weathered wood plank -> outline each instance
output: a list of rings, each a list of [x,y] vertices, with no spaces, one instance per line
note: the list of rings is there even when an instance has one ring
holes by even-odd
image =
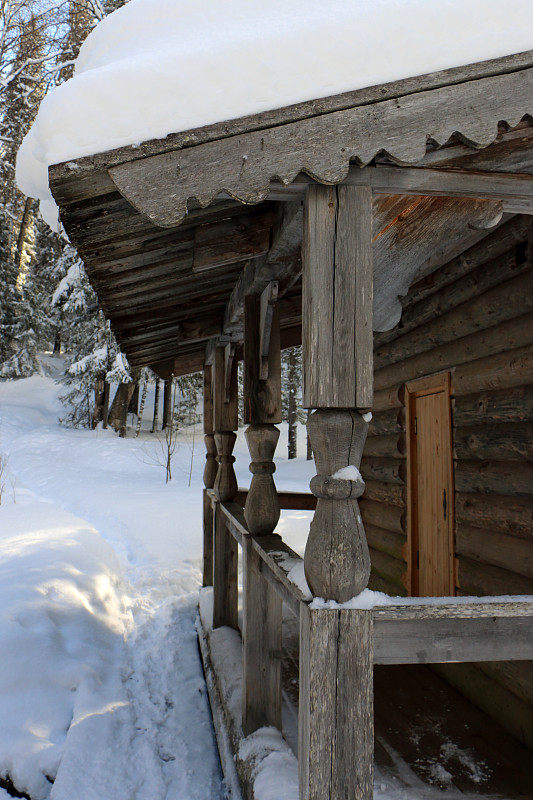
[[[446,606],[431,607],[431,615],[424,609],[410,607],[396,610],[396,614],[388,619],[386,610],[374,611],[374,663],[439,663],[463,661],[493,661],[503,657],[507,660],[533,658],[533,603],[517,603],[513,609],[510,603],[499,606],[490,603],[479,612],[473,607],[459,606],[448,611]]]
[[[244,536],[242,541],[243,551],[243,661],[242,710],[243,734],[247,736],[263,726],[273,726],[281,730],[281,657],[282,635],[282,600],[265,579],[262,573],[262,564],[260,555],[254,548],[250,537]]]
[[[367,611],[312,609],[303,605],[300,617],[300,699],[299,722],[299,768],[300,800],[343,800],[348,797],[360,800],[371,800],[373,793],[373,658],[371,613]]]

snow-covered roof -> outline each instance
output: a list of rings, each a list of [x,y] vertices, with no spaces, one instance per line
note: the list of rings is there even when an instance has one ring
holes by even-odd
[[[436,5],[425,0],[287,0],[206,0],[198,4],[179,0],[132,0],[100,23],[90,35],[81,49],[74,77],[44,98],[36,122],[20,148],[16,177],[23,192],[41,200],[41,209],[51,225],[57,219],[57,210],[48,188],[47,166],[225,120],[392,81],[533,49],[533,30],[530,0],[441,0]]]

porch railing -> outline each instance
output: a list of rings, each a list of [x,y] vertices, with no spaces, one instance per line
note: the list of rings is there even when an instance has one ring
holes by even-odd
[[[322,797],[343,798],[346,784],[356,787],[355,798],[369,800],[373,795],[373,665],[533,659],[533,597],[475,598],[408,600],[404,603],[364,608],[313,601],[303,587],[289,577],[303,561],[277,534],[256,537],[249,532],[240,503],[219,501],[214,491],[208,490],[214,521],[213,627],[225,625],[238,629],[237,547],[242,547],[243,569],[242,637],[243,645],[242,727],[245,736],[267,724],[281,729],[282,687],[281,683],[282,603],[299,619],[300,638],[298,752],[300,800]],[[314,502],[305,495],[281,495],[281,504],[294,508]]]

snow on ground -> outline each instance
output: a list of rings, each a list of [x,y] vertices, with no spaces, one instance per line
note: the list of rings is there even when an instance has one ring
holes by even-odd
[[[57,225],[57,210],[48,189],[47,170],[48,165],[225,120],[356,89],[533,49],[530,0],[442,0],[438,4],[420,0],[272,0],[205,0],[200,4],[179,0],[132,0],[98,24],[81,49],[74,78],[58,87],[44,99],[36,122],[21,147],[16,176],[23,193],[41,200],[41,211],[51,226]]]
[[[0,779],[9,776],[17,788],[37,800],[224,800],[225,796],[194,628],[201,577],[201,491],[204,460],[201,431],[196,434],[190,487],[192,432],[183,435],[174,458],[172,481],[167,485],[154,436],[121,439],[112,431],[69,430],[58,424],[60,388],[50,378],[36,377],[0,384],[0,478],[0,640],[2,647],[0,666]],[[395,753],[390,753],[400,777],[377,770],[374,796],[380,800],[412,800],[444,797],[442,793],[423,784]],[[285,425],[282,434],[278,448],[276,480],[280,490],[306,490],[315,465],[305,460],[305,429],[299,431],[299,460],[287,461]],[[283,512],[278,530],[294,549],[303,554],[311,512]],[[259,796],[269,800],[288,800],[279,776],[287,774],[275,756],[257,776]],[[248,452],[241,429],[235,450],[239,485],[249,485]],[[447,743],[441,764],[443,770],[454,744]],[[0,800],[10,796],[0,787]],[[286,786],[294,793],[294,777]],[[288,753],[278,757],[290,763]]]
[[[9,775],[18,788],[37,800],[109,800],[218,800],[224,793],[194,629],[200,573],[201,536],[199,477],[202,465],[199,457],[191,489],[187,487],[190,452],[186,446],[176,456],[177,479],[165,486],[163,467],[149,461],[150,445],[140,440],[119,440],[114,433],[67,430],[57,423],[59,389],[50,378],[37,377],[0,385],[0,452],[8,458],[0,510],[0,640],[3,646],[0,667],[0,776]]]

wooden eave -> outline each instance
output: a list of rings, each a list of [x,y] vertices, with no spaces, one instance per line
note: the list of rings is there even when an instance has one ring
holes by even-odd
[[[50,185],[68,235],[81,256],[104,311],[133,366],[158,365],[160,373],[183,373],[201,368],[208,339],[219,335],[242,341],[242,307],[245,293],[260,291],[271,279],[280,281],[281,321],[287,342],[294,343],[300,320],[299,278],[302,220],[301,203],[307,183],[371,182],[374,192],[375,327],[379,330],[396,324],[400,311],[398,295],[405,294],[416,275],[426,274],[480,238],[507,213],[533,213],[533,127],[533,51],[523,54],[410,79],[223,123],[49,167]],[[496,190],[484,176],[503,171]],[[445,177],[447,189],[438,188]]]

